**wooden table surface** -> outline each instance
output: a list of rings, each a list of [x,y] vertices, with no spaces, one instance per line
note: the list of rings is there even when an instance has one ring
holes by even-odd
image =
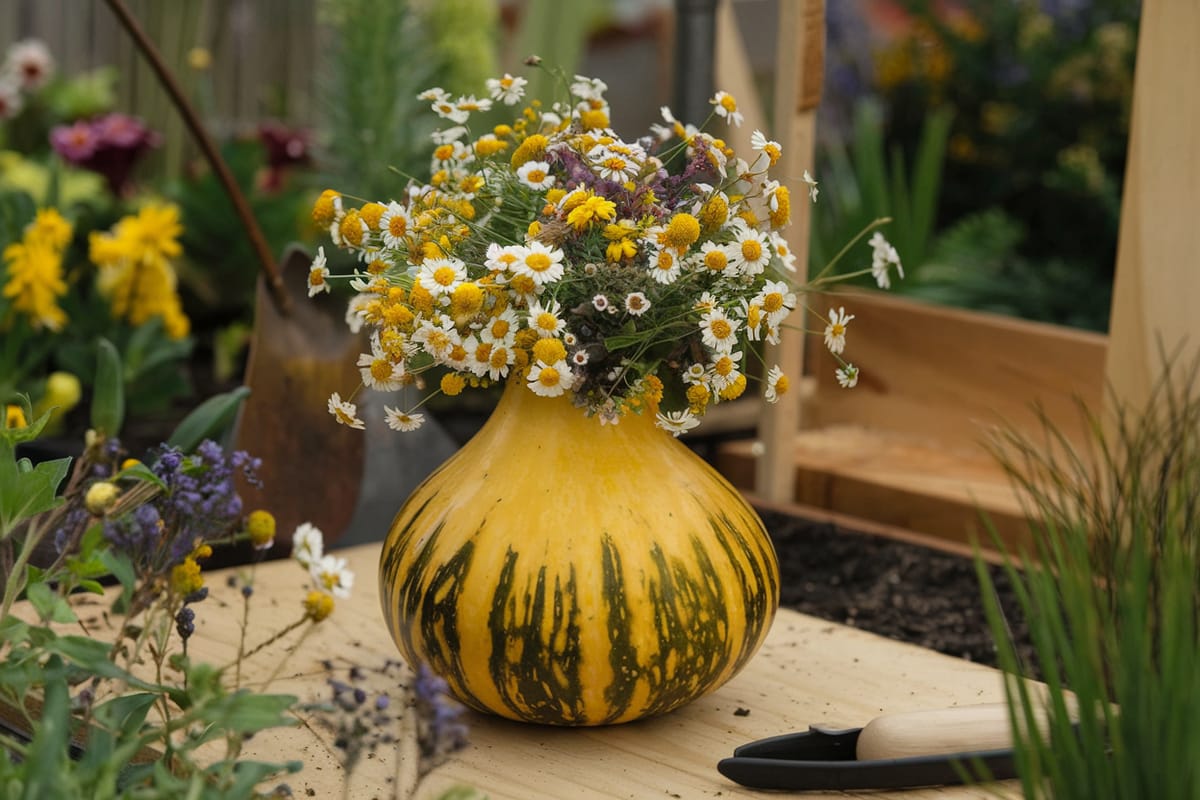
[[[714,693],[664,717],[608,728],[565,729],[525,725],[469,712],[470,745],[426,778],[418,797],[434,797],[443,788],[464,784],[475,786],[495,800],[531,800],[535,798],[747,798],[773,795],[740,787],[717,772],[716,763],[739,745],[759,738],[805,729],[814,723],[857,728],[882,713],[994,702],[1004,697],[999,673],[986,667],[789,611],[780,611],[764,647],[738,676]],[[397,655],[379,611],[376,571],[378,544],[340,550],[357,575],[352,594],[288,656],[298,632],[256,654],[248,666],[249,685],[279,669],[268,690],[295,694],[306,700],[328,699],[323,659],[370,669]],[[314,725],[259,734],[247,744],[250,755],[270,760],[303,759],[305,769],[286,779],[297,797],[342,797],[343,776],[329,730]],[[258,565],[247,642],[259,642],[299,616],[306,574],[291,560]],[[226,664],[236,653],[242,602],[220,572],[208,576],[211,598],[197,607],[197,633],[189,644],[192,657]],[[350,798],[390,798],[400,750],[384,746],[353,772]],[[865,794],[873,798],[994,797],[997,787],[1016,797],[1016,785],[1011,783],[977,788],[954,787]],[[813,793],[805,797],[845,797],[847,793]]]

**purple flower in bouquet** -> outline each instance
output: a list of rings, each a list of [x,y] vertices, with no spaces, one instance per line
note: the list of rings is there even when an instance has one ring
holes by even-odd
[[[282,188],[286,171],[293,166],[302,166],[310,163],[310,151],[309,134],[305,130],[289,127],[278,122],[269,121],[260,125],[258,133],[266,154],[267,168],[262,181],[262,188],[267,191],[277,191]]]

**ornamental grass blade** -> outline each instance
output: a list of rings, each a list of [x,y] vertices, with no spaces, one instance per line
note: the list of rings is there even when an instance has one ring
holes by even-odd
[[[326,404],[331,392],[360,382],[355,360],[363,345],[359,336],[350,333],[334,303],[307,299],[307,275],[311,260],[300,248],[291,248],[281,261],[281,276],[291,300],[291,313],[286,315],[277,308],[263,278],[259,278],[249,359],[243,383],[250,391],[243,404],[234,437],[235,447],[263,460],[258,473],[263,483],[262,489],[243,484],[238,490],[249,509],[266,508],[275,515],[282,553],[287,553],[291,534],[300,523],[309,522],[324,531],[327,543],[337,540],[347,529],[356,507],[364,466],[365,446],[363,434],[331,423]]]

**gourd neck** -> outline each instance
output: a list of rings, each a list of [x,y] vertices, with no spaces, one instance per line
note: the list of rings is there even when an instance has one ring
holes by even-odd
[[[521,425],[536,425],[546,433],[555,435],[621,437],[632,435],[641,436],[667,437],[666,433],[655,426],[655,412],[648,406],[639,413],[628,413],[620,417],[616,424],[605,424],[596,416],[588,416],[584,408],[574,406],[572,394],[568,393],[555,397],[542,397],[530,390],[523,380],[508,380],[501,397],[486,426],[515,424],[519,419]]]

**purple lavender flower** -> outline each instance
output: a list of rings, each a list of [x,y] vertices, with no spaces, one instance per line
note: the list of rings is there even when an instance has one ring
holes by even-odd
[[[427,664],[421,663],[418,668],[413,687],[415,708],[419,716],[418,729],[418,743],[423,763],[420,771],[424,773],[433,768],[452,753],[466,746],[468,739],[468,727],[462,719],[464,708],[449,696],[449,689],[445,680],[433,673]]]

